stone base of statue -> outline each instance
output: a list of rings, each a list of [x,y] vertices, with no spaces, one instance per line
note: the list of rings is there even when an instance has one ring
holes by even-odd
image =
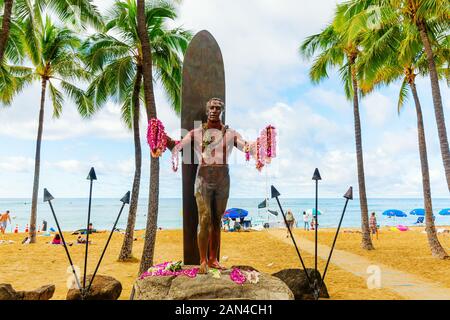
[[[256,283],[251,283],[247,281],[242,284],[235,283],[230,277],[231,269],[221,271],[220,278],[215,278],[211,273],[205,274],[198,274],[192,278],[184,275],[174,276],[150,276],[137,280],[134,285],[134,300],[184,300],[207,299],[268,300],[293,300],[294,296],[292,292],[286,284],[278,278],[264,273],[259,273],[259,281]],[[193,266],[186,266],[183,268],[190,268]]]

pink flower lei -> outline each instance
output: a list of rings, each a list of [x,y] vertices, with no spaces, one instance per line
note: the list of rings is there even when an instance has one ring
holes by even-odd
[[[264,166],[264,156],[262,156],[261,151],[262,151],[261,144],[261,139],[259,138],[257,138],[256,143],[256,168],[259,172]]]
[[[164,126],[160,120],[156,118],[152,118],[149,122],[148,126],[147,137],[147,141],[150,147],[152,157],[156,158],[162,155],[162,153],[166,150],[167,146],[167,136],[165,132]]]
[[[236,283],[241,285],[247,280],[245,275],[241,272],[241,270],[237,268],[233,268],[230,274],[230,277],[232,281]]]
[[[140,276],[140,280],[150,276],[175,276],[184,275],[193,278],[197,276],[199,269],[199,268],[186,269],[182,269],[175,271],[170,270],[170,266],[175,264],[174,262],[168,261],[170,262],[165,262],[151,267],[145,272]]]
[[[260,135],[262,154],[262,158],[264,158],[262,161],[266,163],[270,163],[272,158],[276,157],[276,134],[275,127],[269,125],[264,129],[262,130]]]

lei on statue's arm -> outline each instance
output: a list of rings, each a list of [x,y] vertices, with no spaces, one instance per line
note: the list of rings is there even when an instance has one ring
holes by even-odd
[[[147,135],[147,140],[150,147],[151,152],[151,156],[155,158],[160,157],[167,149],[171,150],[172,154],[172,168],[175,173],[178,168],[179,159],[178,158],[178,153],[186,144],[190,143],[192,137],[191,133],[187,134],[181,141],[172,139],[166,134],[164,126],[160,120],[156,118],[153,118],[149,121]]]
[[[260,135],[255,142],[251,143],[245,142],[244,149],[246,162],[250,160],[250,154],[254,157],[256,161],[256,168],[259,172],[263,168],[266,163],[269,164],[272,159],[276,157],[276,131],[275,127],[269,125],[261,131]]]
[[[152,158],[156,158],[161,156],[167,148],[167,135],[164,126],[160,120],[156,118],[151,118],[148,125],[147,136],[147,141],[149,145]]]

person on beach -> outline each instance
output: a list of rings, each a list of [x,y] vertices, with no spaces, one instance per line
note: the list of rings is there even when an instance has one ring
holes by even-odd
[[[86,242],[86,238],[81,236],[80,234],[77,238],[77,244],[85,244]],[[89,244],[91,244],[91,241],[89,241]]]
[[[292,230],[295,223],[295,218],[291,210],[289,209],[288,208],[286,215],[286,219],[288,227]],[[286,237],[289,237],[289,231],[287,228],[287,233]]]
[[[304,211],[303,212],[303,218],[304,226],[304,230],[309,231],[310,229],[309,219],[309,215]]]
[[[369,220],[369,224],[370,232],[372,236],[372,239],[374,234],[376,235],[376,239],[378,240],[378,230],[377,221],[376,217],[375,212],[372,212],[370,217]]]
[[[51,244],[53,244],[57,245],[62,244],[61,238],[59,234],[60,233],[56,233],[53,239],[52,238]]]
[[[312,216],[311,225],[310,223],[311,229],[311,230],[315,230],[316,226],[316,220],[314,216]],[[318,223],[317,225],[317,230],[318,228]]]
[[[1,214],[0,215],[0,232],[4,235],[7,227],[8,220],[11,225],[10,211],[8,209],[5,213]]]
[[[225,217],[222,221],[222,223],[224,231],[229,231],[230,229],[230,219],[229,217]]]

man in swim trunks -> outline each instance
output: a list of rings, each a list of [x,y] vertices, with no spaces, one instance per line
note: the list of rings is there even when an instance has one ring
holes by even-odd
[[[195,196],[198,209],[199,224],[197,237],[200,257],[200,273],[206,273],[208,267],[221,269],[217,256],[220,248],[221,220],[226,208],[229,195],[230,179],[229,175],[228,158],[234,146],[243,151],[247,148],[255,156],[256,144],[245,142],[238,133],[221,122],[220,118],[224,105],[223,101],[218,98],[212,98],[206,103],[207,122],[200,127],[192,130],[173,148],[171,152],[178,152],[186,146],[190,147],[192,140],[194,144],[194,150],[199,161],[195,182]]]
[[[6,211],[6,212],[0,215],[0,231],[3,235],[5,233],[7,225],[7,222],[11,223],[10,212],[11,211]]]

